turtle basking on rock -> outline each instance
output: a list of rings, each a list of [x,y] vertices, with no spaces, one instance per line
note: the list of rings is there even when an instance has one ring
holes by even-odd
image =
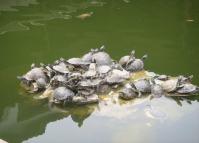
[[[40,94],[39,99],[43,99],[47,97],[52,97],[52,102],[57,104],[66,103],[71,103],[80,105],[101,102],[99,97],[103,94],[109,95],[108,92],[118,93],[118,97],[125,100],[128,100],[142,97],[142,95],[152,95],[152,97],[171,96],[186,96],[199,94],[199,87],[191,83],[192,76],[181,76],[174,77],[166,75],[160,75],[153,72],[149,72],[144,70],[144,59],[148,58],[146,54],[140,59],[136,58],[134,49],[129,55],[121,57],[119,61],[113,60],[109,54],[105,50],[105,46],[101,46],[100,48],[92,49],[87,53],[80,57],[72,58],[68,59],[61,58],[57,60],[51,64],[46,64],[40,63],[40,67],[32,63],[31,68],[26,74],[17,77],[21,82],[23,87],[30,92]]]

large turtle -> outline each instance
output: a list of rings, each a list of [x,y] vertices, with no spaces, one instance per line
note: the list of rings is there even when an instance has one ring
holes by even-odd
[[[67,67],[66,68],[66,64],[63,62],[58,63],[60,64],[55,65],[52,67],[54,71],[64,74],[66,74],[70,73]]]
[[[161,86],[165,92],[169,93],[174,92],[178,89],[180,88],[180,83],[178,78],[175,78],[173,77],[165,81],[163,81],[155,80],[155,82],[159,84],[160,86],[161,84]]]
[[[127,63],[131,60],[131,61],[135,60],[135,52],[136,51],[132,50],[130,55],[128,55],[121,57],[120,61],[119,59],[119,64],[124,68],[125,68]]]
[[[143,62],[145,58],[146,60],[147,56],[148,55],[144,55],[141,59],[134,59],[129,61],[126,65],[126,70],[133,72],[138,71],[140,71],[144,69],[144,62]]]
[[[181,88],[177,90],[177,93],[184,94],[199,94],[199,87],[196,86],[190,83],[186,83],[182,85],[181,84]]]
[[[82,76],[85,78],[95,78],[97,74],[96,68],[96,64],[95,63],[91,63],[89,66],[88,72],[87,70]]]
[[[117,69],[113,69],[106,78],[106,82],[109,84],[117,84],[122,83],[129,78],[130,78],[130,73],[125,70],[121,70],[123,71]]]
[[[151,85],[149,80],[147,79],[141,79],[137,80],[132,83],[132,87],[134,87],[139,91],[139,95],[140,97],[142,93],[150,93],[151,91]]]
[[[53,95],[54,103],[58,103],[63,102],[71,101],[73,96],[75,95],[74,92],[69,89],[65,87],[59,87],[55,89],[53,93]]]
[[[104,47],[103,45],[100,49],[100,51],[93,54],[92,59],[92,61],[96,61],[96,64],[99,65],[111,65],[112,64],[112,60],[108,53],[107,53],[103,51]]]

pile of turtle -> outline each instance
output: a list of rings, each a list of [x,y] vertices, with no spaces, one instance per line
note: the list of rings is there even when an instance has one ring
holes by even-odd
[[[144,70],[144,60],[148,57],[145,55],[140,59],[135,57],[135,51],[132,51],[130,54],[123,57],[118,62],[112,59],[108,53],[105,50],[104,46],[96,49],[92,49],[87,53],[80,58],[72,58],[67,60],[63,58],[58,59],[52,64],[46,64],[40,63],[39,67],[34,64],[31,65],[31,70],[22,76],[16,77],[21,81],[21,85],[29,92],[34,93],[41,93],[40,98],[50,98],[50,101],[57,104],[66,104],[70,103],[83,105],[82,104],[94,103],[99,102],[100,95],[107,94],[112,91],[118,92],[118,97],[125,100],[131,100],[129,99],[139,98],[146,95],[151,95],[151,97],[161,97],[162,95],[171,96],[185,96],[197,94],[199,93],[199,87],[191,83],[192,76],[183,76],[171,77],[171,76],[155,74],[155,73]],[[139,73],[145,74],[138,78],[134,78]]]

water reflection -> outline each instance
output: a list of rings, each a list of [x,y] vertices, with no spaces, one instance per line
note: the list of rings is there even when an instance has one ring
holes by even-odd
[[[17,7],[20,6],[28,6],[32,4],[38,4],[37,0],[0,0],[0,11],[18,11]]]
[[[45,133],[47,125],[54,123],[56,124],[66,118],[72,117],[70,118],[75,124],[73,126],[83,127],[84,121],[91,117],[95,119],[103,117],[106,121],[111,120],[115,122],[119,121],[120,122],[122,121],[127,123],[131,120],[138,122],[140,121],[145,123],[146,126],[150,127],[155,124],[154,120],[162,122],[167,122],[167,120],[173,121],[178,120],[183,117],[186,112],[186,108],[183,109],[183,113],[179,112],[179,108],[178,108],[176,103],[171,101],[181,102],[182,105],[186,106],[192,103],[195,103],[196,99],[198,102],[198,97],[178,98],[173,99],[164,97],[157,99],[150,100],[149,96],[139,99],[128,101],[119,100],[117,95],[113,94],[108,97],[102,97],[103,99],[97,106],[97,104],[82,106],[75,106],[69,105],[65,107],[55,106],[48,106],[47,102],[43,101],[39,101],[39,106],[37,102],[33,108],[33,105],[28,105],[35,100],[30,101],[25,104],[16,103],[14,106],[8,107],[4,109],[3,115],[1,115],[0,129],[0,134],[2,138],[7,140],[11,142],[20,142],[28,139]],[[17,133],[20,136],[16,136]],[[12,135],[12,138],[8,138]],[[30,113],[26,112],[33,111]]]

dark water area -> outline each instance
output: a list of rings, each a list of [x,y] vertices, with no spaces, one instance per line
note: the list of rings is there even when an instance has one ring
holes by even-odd
[[[151,1],[145,0],[56,0],[0,0],[0,81],[0,138],[12,143],[52,143],[77,142],[86,143],[90,142],[109,143],[128,143],[132,142],[167,143],[178,142],[185,143],[189,142],[194,143],[199,143],[199,138],[198,134],[199,130],[199,96],[195,96],[186,98],[167,98],[165,97],[150,101],[148,97],[127,102],[122,102],[115,99],[95,105],[62,108],[56,107],[50,109],[46,101],[35,100],[21,89],[16,77],[27,71],[32,63],[50,63],[61,57],[68,58],[81,56],[92,48],[97,48],[105,44],[107,52],[116,60],[128,53],[133,49],[136,50],[136,55],[139,57],[147,53],[149,57],[146,61],[146,69],[160,74],[177,75],[194,75],[194,83],[199,85],[199,60],[198,56],[199,50],[199,1],[195,0],[155,0]],[[77,18],[80,14],[94,12],[90,17],[82,18]]]

